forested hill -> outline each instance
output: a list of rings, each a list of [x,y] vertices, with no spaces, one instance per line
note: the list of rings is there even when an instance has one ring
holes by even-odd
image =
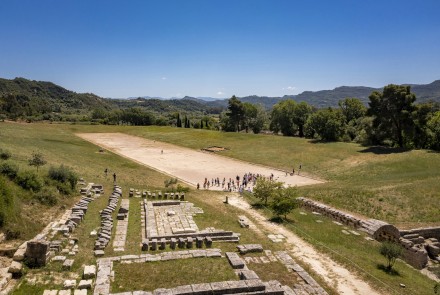
[[[50,111],[55,112],[87,111],[91,109],[100,108],[108,109],[112,108],[112,104],[105,99],[90,93],[86,93],[80,94],[66,89],[51,82],[35,81],[29,80],[22,78],[16,78],[12,80],[4,79],[0,79],[0,104],[10,109],[23,109],[29,115],[33,115]]]
[[[90,93],[80,94],[69,90],[50,82],[33,81],[22,78],[17,78],[10,80],[0,78],[0,113],[4,113],[11,117],[25,117],[30,116],[35,117],[44,115],[43,120],[50,114],[84,114],[96,109],[106,110],[139,107],[147,111],[151,111],[156,113],[191,112],[203,114],[217,114],[226,109],[228,104],[228,99],[217,100],[188,97],[166,100],[150,98],[124,99],[106,99]],[[291,98],[297,101],[304,101],[317,108],[338,107],[338,101],[350,97],[358,98],[367,106],[369,95],[376,90],[381,92],[382,88],[341,86],[332,90],[312,91],[306,91],[297,95],[288,95],[281,97],[254,96],[239,97],[240,101],[263,105],[268,110],[279,101]],[[440,79],[429,84],[423,85],[411,84],[411,91],[416,94],[417,102],[425,102],[429,100],[440,102]]]

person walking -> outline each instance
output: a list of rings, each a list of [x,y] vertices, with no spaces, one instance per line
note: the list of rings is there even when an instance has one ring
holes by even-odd
[[[116,173],[113,173],[114,184],[115,182],[116,184],[116,176],[117,178]]]

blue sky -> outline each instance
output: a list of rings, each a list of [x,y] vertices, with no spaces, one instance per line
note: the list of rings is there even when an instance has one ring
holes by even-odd
[[[200,96],[222,97],[254,95],[281,96],[285,94],[296,94],[306,90],[332,89],[341,85],[353,86],[357,85],[379,87],[392,83],[429,83],[440,78],[440,1],[372,0],[312,0],[296,1],[266,0],[200,0],[152,1],[32,0],[12,1],[0,0],[0,78],[24,77],[35,80],[51,81],[75,92],[92,92],[104,97],[157,96],[165,97]]]

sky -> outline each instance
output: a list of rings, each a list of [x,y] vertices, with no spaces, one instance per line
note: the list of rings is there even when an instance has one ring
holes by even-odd
[[[426,84],[440,78],[440,0],[367,0],[286,0],[160,0],[155,1],[33,0],[8,1],[0,0],[0,77],[10,79],[21,77],[33,80],[50,81],[75,92],[91,92],[103,97],[119,98],[149,96],[169,98],[184,96],[226,98],[236,95],[282,96],[345,86],[363,86],[380,87],[392,83]]]

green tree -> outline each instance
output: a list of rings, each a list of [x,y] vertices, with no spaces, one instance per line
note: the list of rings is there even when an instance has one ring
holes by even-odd
[[[298,136],[300,137],[304,137],[304,127],[306,122],[308,118],[312,113],[313,109],[310,105],[305,102],[301,102],[297,104],[296,104],[293,110],[293,116],[292,120],[294,124],[298,127]]]
[[[272,107],[270,129],[276,133],[281,132],[285,136],[291,136],[295,135],[297,128],[294,124],[293,119],[294,115],[294,111],[296,104],[296,102],[290,99],[279,102]]]
[[[235,130],[233,130],[238,132],[242,130],[242,125],[244,117],[245,111],[244,107],[241,101],[234,95],[228,100],[228,112],[226,113],[229,117],[232,125],[234,125]]]
[[[414,123],[411,115],[415,108],[413,104],[416,99],[415,95],[411,93],[410,86],[401,86],[392,84],[385,86],[382,93],[375,91],[369,96],[370,101],[369,104],[368,114],[374,118],[373,123],[373,128],[380,130],[387,135],[387,139],[392,141],[392,143],[396,144],[400,147],[404,147],[406,143],[411,142],[412,138],[408,138],[413,131]]]
[[[437,111],[437,112],[433,114],[427,123],[428,132],[430,140],[429,144],[431,148],[436,150],[440,150],[440,111]]]
[[[384,242],[383,242],[380,248],[380,254],[384,256],[387,260],[388,265],[387,265],[386,269],[390,272],[392,268],[395,263],[396,259],[400,257],[402,255],[403,249],[401,245],[393,242],[386,241]]]
[[[281,182],[277,182],[264,178],[259,178],[256,183],[254,190],[254,196],[259,199],[263,201],[264,201],[264,205],[268,205],[268,200],[271,200],[275,195],[277,190],[281,189],[282,188],[282,184]]]
[[[176,126],[178,127],[182,127],[182,122],[180,118],[180,114],[178,112],[177,115],[177,121]]]
[[[31,166],[35,166],[37,169],[37,173],[39,169],[39,167],[44,166],[47,162],[44,157],[41,153],[33,153],[31,159],[29,159],[28,164]]]
[[[266,114],[266,113],[263,106],[259,104],[252,104],[244,101],[243,106],[245,111],[244,118],[244,127],[247,134],[249,129],[251,129],[253,133],[257,134],[258,133],[262,130],[267,119]]]
[[[275,215],[279,216],[284,215],[284,219],[287,219],[287,215],[293,210],[298,207],[298,202],[296,198],[298,197],[298,192],[296,187],[289,187],[285,188],[282,188],[278,190],[271,204],[271,208]]]
[[[344,118],[340,110],[329,108],[327,109],[322,109],[311,115],[308,119],[305,126],[306,132],[309,137],[317,134],[322,140],[327,141],[336,141],[343,135],[344,131]]]
[[[348,123],[351,121],[356,120],[360,118],[365,116],[367,112],[367,109],[359,99],[355,98],[347,98],[339,101],[338,104],[345,119],[345,122]]]

